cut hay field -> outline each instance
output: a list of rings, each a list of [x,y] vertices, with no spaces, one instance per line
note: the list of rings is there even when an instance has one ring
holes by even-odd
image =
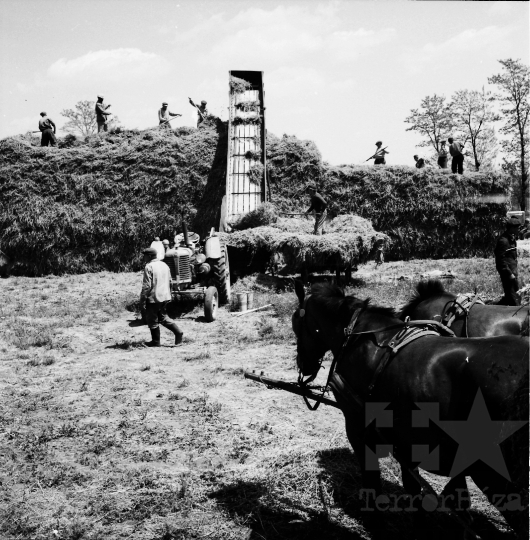
[[[141,281],[141,273],[99,273],[57,277],[10,277],[0,282],[0,539],[108,540],[113,539],[171,540],[192,538],[225,539],[373,539],[358,497],[360,474],[346,437],[341,412],[323,405],[317,412],[308,412],[301,398],[267,388],[243,378],[244,369],[262,370],[274,377],[295,380],[295,340],[289,322],[296,301],[290,289],[279,290],[273,277],[260,275],[242,278],[234,290],[255,290],[255,306],[273,303],[273,311],[237,316],[221,308],[217,322],[204,323],[201,306],[190,306],[178,314],[185,336],[182,346],[172,346],[169,332],[162,328],[163,348],[153,349],[140,347],[150,334],[137,318],[135,307]],[[501,290],[492,259],[392,262],[376,270],[373,261],[359,268],[359,277],[348,290],[357,296],[396,307],[407,300],[420,273],[436,269],[454,272],[458,277],[447,285],[452,292],[478,291],[486,298],[500,297]],[[477,490],[471,485],[477,528],[484,539],[512,539],[505,522]],[[386,493],[402,493],[398,464],[390,457],[381,461]],[[389,539],[407,540],[412,536],[409,514],[397,513],[389,517]],[[446,516],[432,513],[432,539],[450,538],[452,524]],[[522,281],[530,282],[529,259],[519,261]],[[424,473],[439,491],[446,480]]]

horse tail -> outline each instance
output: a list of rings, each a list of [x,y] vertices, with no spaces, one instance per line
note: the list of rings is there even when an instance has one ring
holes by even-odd
[[[403,321],[407,316],[411,316],[418,305],[429,298],[442,296],[446,292],[443,283],[438,279],[430,279],[427,281],[422,281],[418,282],[415,288],[416,289],[406,305],[402,307],[397,316]]]

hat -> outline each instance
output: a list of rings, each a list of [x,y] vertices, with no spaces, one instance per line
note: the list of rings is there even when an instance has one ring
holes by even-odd
[[[97,97],[102,99],[105,97],[102,95],[97,95]]]
[[[452,142],[454,140],[453,137],[449,137],[448,140],[450,142]]]
[[[164,244],[170,245],[168,244],[170,243],[169,240],[165,239],[161,242]]]
[[[151,255],[156,257],[157,256],[157,252],[155,248],[152,248],[150,247],[143,250],[143,254],[147,255]]]
[[[518,218],[514,216],[509,216],[511,217],[506,217],[505,222],[506,227],[518,227],[520,226],[520,222]]]
[[[206,105],[208,103],[204,100],[202,100],[201,103],[202,104]]]
[[[441,139],[440,144],[445,144],[446,142],[446,140],[442,140]]]
[[[420,157],[417,155],[412,156],[415,158],[416,158]]]
[[[162,102],[163,107],[165,104],[167,107],[168,103],[166,102]]]
[[[41,112],[40,114],[41,116],[45,116],[48,114],[45,112]]]
[[[374,144],[378,145],[382,145],[382,141],[378,141]]]

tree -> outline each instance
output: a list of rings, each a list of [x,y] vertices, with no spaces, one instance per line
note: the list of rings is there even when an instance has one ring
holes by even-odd
[[[487,139],[492,139],[492,131],[490,131],[486,137],[486,130],[491,127],[491,123],[499,119],[498,115],[493,111],[490,103],[491,99],[491,94],[483,89],[479,91],[460,90],[455,93],[449,106],[451,112],[453,127],[462,134],[463,142],[470,141],[474,158],[476,171],[479,171],[481,163],[479,159],[479,153],[483,154],[485,150],[484,145]]]
[[[97,125],[95,109],[95,102],[86,100],[84,101],[80,101],[75,105],[75,109],[66,109],[61,112],[61,115],[69,119],[63,127],[63,130],[70,133],[84,137],[95,134],[97,131]],[[109,128],[116,127],[119,123],[119,118],[113,115],[108,122]]]
[[[499,150],[499,144],[494,127],[492,125],[488,125],[478,136],[476,140],[476,159],[480,165],[480,170],[485,171],[493,171],[496,167],[496,163]]]
[[[530,109],[529,97],[530,87],[530,69],[519,60],[498,60],[504,69],[501,73],[488,78],[488,83],[498,85],[500,92],[494,96],[501,108],[500,112],[505,120],[500,132],[509,138],[500,142],[505,154],[503,169],[511,171],[515,177],[520,176],[520,210],[526,210],[526,193],[528,186],[528,176],[529,160],[528,149],[529,145],[528,120]]]
[[[426,97],[422,100],[420,109],[412,109],[410,116],[405,119],[405,122],[412,125],[406,131],[416,131],[421,134],[424,139],[416,146],[423,147],[427,147],[432,146],[438,153],[440,149],[439,141],[446,138],[446,135],[452,131],[453,125],[452,117],[444,96],[439,96],[435,95]]]

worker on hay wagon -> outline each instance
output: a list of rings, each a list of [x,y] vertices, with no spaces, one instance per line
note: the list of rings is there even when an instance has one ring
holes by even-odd
[[[53,121],[48,117],[46,112],[41,112],[40,115],[42,117],[39,121],[39,129],[42,133],[41,142],[41,147],[50,145],[53,147],[57,146],[56,131],[56,127]]]
[[[103,95],[97,95],[97,101],[95,105],[96,118],[98,130],[98,134],[103,131],[108,132],[108,118],[106,118],[112,114],[106,110],[112,106],[110,104],[106,105],[103,103],[104,97]]]
[[[453,174],[463,174],[463,168],[464,160],[463,147],[465,146],[457,142],[451,137],[449,137],[448,141],[450,145],[449,148],[449,152],[452,157],[452,164],[451,166]]]
[[[445,169],[447,168],[448,162],[448,151],[446,146],[446,142],[447,141],[444,140],[440,141],[440,148],[438,152],[438,158],[437,162],[440,168]]]
[[[159,126],[163,126],[165,128],[170,128],[170,120],[174,117],[183,116],[177,113],[173,113],[168,110],[168,103],[163,101],[161,109],[160,108],[158,112]]]
[[[500,276],[504,292],[504,297],[499,304],[510,306],[516,306],[520,304],[516,294],[519,288],[518,283],[517,239],[520,226],[519,220],[515,217],[506,218],[505,224],[506,226],[504,233],[499,237],[494,251],[496,264],[496,268]]]
[[[183,333],[173,319],[170,319],[167,314],[167,303],[172,300],[171,289],[171,275],[170,270],[166,263],[157,259],[157,252],[155,248],[146,248],[143,252],[145,265],[143,279],[142,289],[140,297],[140,306],[141,310],[145,310],[145,317],[151,333],[151,342],[144,343],[148,347],[160,347],[160,331],[159,324],[172,331],[175,336],[175,346],[182,342]]]
[[[206,107],[207,103],[205,100],[202,100],[200,106],[196,105],[190,97],[189,100],[190,104],[196,108],[198,116],[197,121],[197,127],[205,120],[208,115],[208,111]]]
[[[315,187],[309,187],[308,191],[311,198],[311,206],[304,214],[309,215],[313,211],[315,218],[314,235],[322,235],[324,232],[323,228],[327,215],[327,203],[325,199],[318,193]]]

